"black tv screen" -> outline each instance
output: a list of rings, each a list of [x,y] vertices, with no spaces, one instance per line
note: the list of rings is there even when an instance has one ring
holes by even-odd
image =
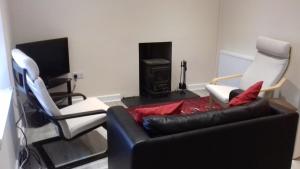
[[[16,45],[16,48],[21,50],[22,51],[34,60],[37,64],[40,70],[40,75],[44,80],[48,80],[68,73],[70,72],[69,59],[68,43],[68,39],[66,38],[59,38],[61,39],[56,39],[41,41],[25,43]]]

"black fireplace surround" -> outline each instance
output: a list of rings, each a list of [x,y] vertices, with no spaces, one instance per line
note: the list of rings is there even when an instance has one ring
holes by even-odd
[[[151,97],[157,97],[169,95],[171,91],[171,76],[172,54],[172,42],[156,42],[152,43],[139,43],[139,73],[140,73],[139,77],[140,81],[139,80],[140,90],[140,96]]]

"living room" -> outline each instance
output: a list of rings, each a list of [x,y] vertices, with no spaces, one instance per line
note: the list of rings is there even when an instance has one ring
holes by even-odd
[[[62,38],[67,38],[68,42],[69,72],[65,76],[72,79],[72,85],[76,84],[73,93],[81,93],[90,98],[97,98],[109,106],[123,104],[122,99],[136,97],[140,98],[141,93],[140,76],[141,71],[140,50],[141,44],[171,42],[170,83],[170,91],[177,91],[179,82],[182,82],[182,69],[181,64],[184,59],[187,64],[186,79],[185,83],[188,90],[202,97],[209,95],[205,86],[217,77],[240,73],[244,73],[248,67],[255,59],[257,52],[257,40],[261,37],[266,37],[286,42],[291,46],[288,68],[284,71],[285,83],[276,90],[273,97],[289,108],[298,111],[300,107],[300,81],[298,68],[300,61],[298,55],[300,47],[300,24],[298,20],[300,2],[293,0],[258,0],[250,1],[228,0],[190,0],[186,1],[172,0],[137,1],[139,0],[113,1],[95,0],[91,1],[67,0],[45,0],[41,1],[29,0],[24,1],[12,0],[0,0],[1,23],[0,28],[1,53],[0,58],[2,64],[0,80],[1,91],[8,91],[15,87],[13,72],[11,51],[19,44]],[[1,135],[0,164],[1,168],[20,168],[20,153],[24,138],[15,124],[19,118],[20,109],[16,103],[18,98],[15,93],[10,96],[15,98],[13,104],[4,107],[12,106],[4,117],[3,137]],[[95,166],[102,169],[109,167],[109,151],[108,158],[104,157],[78,167],[89,168]],[[288,146],[293,147],[293,157],[285,157],[294,159],[292,163],[293,169],[300,168],[300,163],[296,160],[300,155],[300,146],[297,141],[291,138],[297,144]],[[236,80],[224,84],[237,84]],[[63,86],[53,90],[65,90]],[[47,130],[33,130],[42,133]],[[37,163],[35,159],[31,158],[33,164]],[[111,144],[108,139],[108,152]],[[25,129],[25,134],[31,133]],[[76,74],[76,83],[73,79]],[[35,137],[41,137],[38,133]],[[79,101],[77,97],[74,101]],[[195,168],[200,168],[201,164]],[[114,169],[113,164],[110,168]]]

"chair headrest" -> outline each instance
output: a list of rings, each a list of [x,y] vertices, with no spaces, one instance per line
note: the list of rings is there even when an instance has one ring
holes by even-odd
[[[13,49],[12,52],[12,56],[14,60],[18,65],[19,66],[27,71],[28,75],[32,81],[36,80],[39,76],[39,69],[35,61],[20,50],[18,49]]]
[[[256,47],[258,51],[264,54],[279,58],[284,59],[288,59],[290,55],[291,46],[289,42],[282,41],[273,39],[266,37],[259,37],[257,40]]]

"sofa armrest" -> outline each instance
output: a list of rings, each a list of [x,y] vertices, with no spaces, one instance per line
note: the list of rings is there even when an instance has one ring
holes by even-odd
[[[115,106],[117,107],[112,107],[108,109],[107,118],[108,142],[108,154],[109,158],[108,161],[110,169],[131,169],[132,152],[134,147],[138,144],[150,138],[148,136],[145,132],[134,120],[125,108],[121,106]]]
[[[294,110],[288,109],[284,107],[273,104],[269,101],[269,104],[271,108],[271,110],[277,114],[297,114],[299,116],[297,112]]]

